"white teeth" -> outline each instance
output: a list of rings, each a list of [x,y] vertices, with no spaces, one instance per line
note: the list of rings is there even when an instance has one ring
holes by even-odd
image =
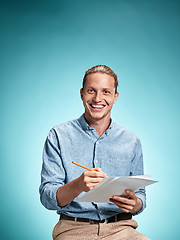
[[[103,105],[90,105],[94,108],[96,108],[100,109],[104,107]]]

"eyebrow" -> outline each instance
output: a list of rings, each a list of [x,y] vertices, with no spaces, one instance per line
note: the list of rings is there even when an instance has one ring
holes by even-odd
[[[103,90],[107,90],[111,91],[113,89],[111,88],[103,88]]]
[[[111,88],[102,88],[102,90],[107,90],[111,91],[113,89]],[[96,88],[91,86],[87,86],[87,88],[89,88],[96,89]]]

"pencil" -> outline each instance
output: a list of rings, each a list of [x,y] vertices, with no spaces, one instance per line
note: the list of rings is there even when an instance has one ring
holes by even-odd
[[[76,165],[81,167],[90,171],[91,171],[93,170],[80,164],[73,161],[71,162]]]

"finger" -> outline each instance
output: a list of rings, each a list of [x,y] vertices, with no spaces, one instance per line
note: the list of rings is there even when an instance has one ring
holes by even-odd
[[[102,181],[103,178],[90,178],[89,177],[88,182],[93,183],[100,183],[98,182]]]
[[[111,201],[118,206],[118,207],[123,208],[130,210],[132,210],[133,206],[134,208],[134,203],[133,205],[125,204],[123,203],[112,199]]]
[[[106,176],[107,175],[103,172],[93,171],[86,171],[83,173],[87,176],[97,178],[105,178]]]
[[[134,192],[128,189],[125,191],[129,196],[130,198],[134,199],[138,198],[137,197]]]
[[[124,209],[130,211],[133,209],[133,206],[127,205],[116,203],[113,203],[119,207],[119,208]]]
[[[130,199],[126,197],[121,197],[117,195],[114,195],[112,198],[113,200],[121,203],[129,205],[133,205],[134,203],[134,199]]]
[[[119,207],[122,211],[126,213],[130,213],[131,211],[124,208],[121,208]]]
[[[101,168],[92,168],[93,171],[103,172]]]
[[[91,183],[93,182],[89,183],[86,185],[86,188],[88,191],[94,188],[98,183]]]
[[[98,177],[98,172],[94,171],[84,171],[84,173],[83,174],[88,177]]]
[[[103,176],[107,177],[107,175],[103,172],[101,168],[92,168],[92,171],[95,171],[103,174]]]
[[[112,199],[108,199],[112,202],[122,210],[127,213],[131,211],[132,211],[133,207],[134,206],[123,204],[121,203]]]

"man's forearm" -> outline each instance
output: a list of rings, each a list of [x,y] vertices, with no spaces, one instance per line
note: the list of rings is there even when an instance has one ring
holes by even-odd
[[[58,205],[61,207],[66,206],[68,204],[75,198],[83,191],[80,185],[80,183],[79,178],[76,179],[60,187],[59,188],[57,191],[56,196]]]

